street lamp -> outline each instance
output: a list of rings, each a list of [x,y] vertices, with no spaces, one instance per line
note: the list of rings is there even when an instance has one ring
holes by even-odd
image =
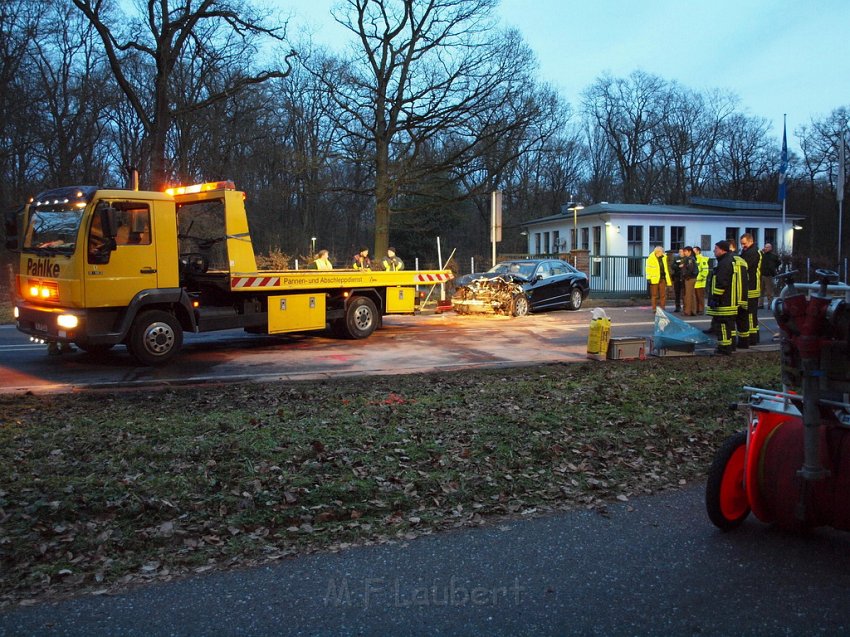
[[[568,210],[573,210],[574,219],[573,246],[573,250],[577,249],[578,245],[577,220],[577,215],[578,211],[584,209],[584,206],[581,204],[574,204],[572,205],[568,205]]]
[[[315,251],[316,243],[317,238],[314,236],[315,237],[311,237],[311,255],[315,255]]]

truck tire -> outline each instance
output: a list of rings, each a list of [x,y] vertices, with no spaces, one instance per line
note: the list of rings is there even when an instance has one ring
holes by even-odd
[[[133,322],[127,338],[127,346],[131,354],[142,364],[151,366],[165,364],[180,350],[183,340],[183,332],[179,322],[173,314],[160,310],[149,310],[140,313]]]
[[[351,339],[364,339],[371,335],[380,324],[378,313],[375,304],[369,299],[362,296],[358,296],[352,300],[346,309],[345,317],[343,326],[345,335]]]

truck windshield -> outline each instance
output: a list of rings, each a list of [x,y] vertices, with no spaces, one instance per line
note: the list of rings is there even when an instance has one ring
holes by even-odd
[[[33,252],[40,254],[72,254],[75,250],[79,227],[87,204],[97,190],[97,186],[74,186],[54,189],[41,193],[34,198],[28,209],[26,229],[23,246],[24,251]]]
[[[80,223],[85,209],[76,205],[60,204],[56,205],[34,207],[30,207],[28,225],[23,246],[25,250],[38,252],[73,253],[75,248]]]

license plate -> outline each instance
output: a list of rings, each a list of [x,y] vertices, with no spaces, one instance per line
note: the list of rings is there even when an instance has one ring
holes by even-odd
[[[47,324],[36,322],[34,325],[35,330],[41,332],[47,332],[48,328]]]

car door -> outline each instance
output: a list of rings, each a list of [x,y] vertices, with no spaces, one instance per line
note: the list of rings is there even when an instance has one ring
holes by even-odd
[[[550,262],[546,261],[538,264],[531,278],[530,291],[530,300],[532,309],[540,309],[549,307],[556,302],[553,297],[557,294],[557,290],[553,286],[552,271]]]
[[[569,301],[569,297],[572,284],[572,274],[568,265],[561,261],[553,263],[552,268],[552,280],[551,285],[554,291],[552,295],[553,303],[559,305],[566,305]]]
[[[85,279],[85,294],[87,307],[126,307],[135,295],[142,290],[157,288],[157,253],[152,238],[154,229],[152,223],[151,202],[128,199],[124,200],[101,201],[98,205],[111,207],[115,210],[116,233],[113,250],[102,252],[98,249],[103,243],[103,235],[98,214],[92,217],[87,240],[88,260]]]

